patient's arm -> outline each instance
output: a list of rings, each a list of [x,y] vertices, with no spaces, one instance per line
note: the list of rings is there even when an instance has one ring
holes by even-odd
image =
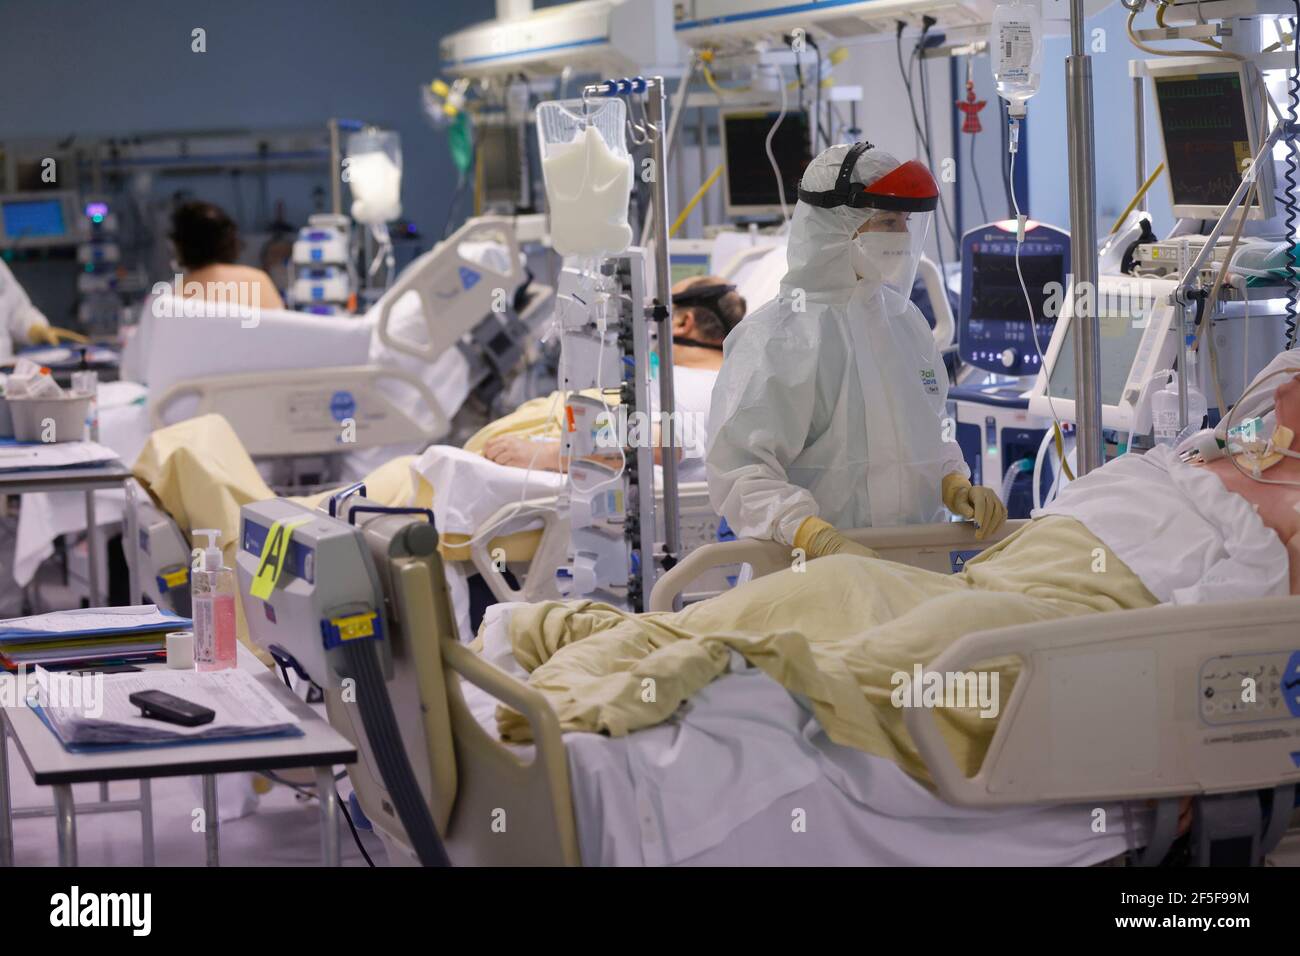
[[[507,435],[493,438],[487,441],[483,450],[484,457],[499,464],[522,468],[530,468],[535,471],[546,471],[557,472],[561,471],[560,449],[561,445],[558,440],[546,440],[538,441]]]

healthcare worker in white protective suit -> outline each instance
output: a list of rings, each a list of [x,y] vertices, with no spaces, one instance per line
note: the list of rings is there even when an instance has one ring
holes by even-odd
[[[706,464],[711,503],[739,536],[775,540],[814,557],[840,552],[872,555],[836,530],[943,521],[943,506],[976,523],[981,539],[1003,523],[1007,512],[993,489],[970,485],[969,472],[946,417],[947,373],[928,325],[909,297],[939,190],[929,170],[917,161],[902,162],[867,143],[829,147],[810,164],[803,176],[788,240],[788,268],[777,297],[745,320],[727,339],[723,365],[713,392]]]
[[[31,302],[25,291],[4,262],[0,258],[0,327],[0,363],[8,362],[16,351],[14,346],[39,345],[58,345],[60,333],[68,337],[80,337],[51,326],[46,318]]]

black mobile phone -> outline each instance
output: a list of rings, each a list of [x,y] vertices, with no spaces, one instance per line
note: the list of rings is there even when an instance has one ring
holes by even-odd
[[[186,726],[196,726],[211,722],[215,717],[215,711],[165,692],[156,690],[150,690],[130,694],[128,700],[142,709],[142,716]]]
[[[142,668],[133,665],[125,664],[109,665],[101,667],[80,669],[70,672],[76,676],[86,676],[100,674],[108,675],[109,674],[141,672]]]

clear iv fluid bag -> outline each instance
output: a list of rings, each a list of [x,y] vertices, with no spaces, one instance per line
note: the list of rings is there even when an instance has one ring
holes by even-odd
[[[989,40],[995,84],[998,94],[1007,101],[1011,115],[1022,116],[1025,111],[1025,102],[1037,92],[1040,80],[1041,46],[1041,14],[1038,0],[1014,0],[1008,3],[999,3],[994,12]]]

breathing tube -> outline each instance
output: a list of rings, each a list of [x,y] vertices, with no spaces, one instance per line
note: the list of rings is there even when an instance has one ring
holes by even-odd
[[[1298,216],[1295,192],[1297,185],[1297,173],[1296,144],[1289,137],[1285,163],[1285,180],[1287,184],[1284,194],[1286,236],[1288,242],[1293,241]],[[1285,269],[1289,285],[1286,309],[1286,349],[1294,348],[1297,343],[1297,298],[1300,293],[1300,276],[1295,267],[1294,256],[1288,252]],[[1288,119],[1293,128],[1300,116],[1300,41],[1293,41],[1294,55],[1294,67],[1288,77]],[[1300,34],[1300,0],[1293,0],[1296,12],[1296,17],[1293,34]]]

